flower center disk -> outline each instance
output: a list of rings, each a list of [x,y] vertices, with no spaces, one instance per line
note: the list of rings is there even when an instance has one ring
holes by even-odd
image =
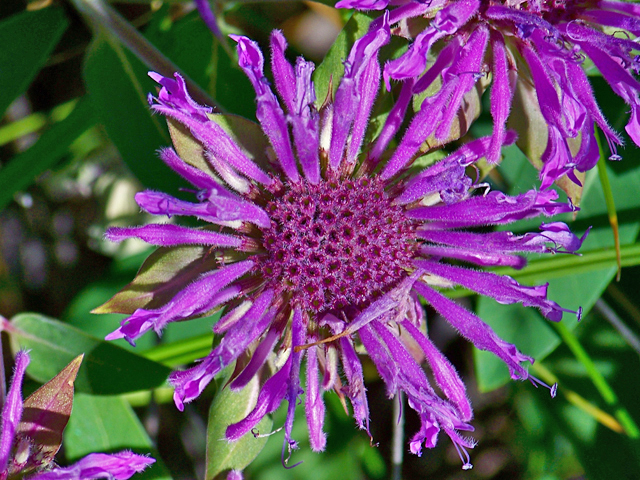
[[[406,274],[416,247],[413,222],[407,219],[402,208],[391,203],[380,182],[367,178],[357,180],[323,181],[316,185],[305,183],[287,185],[267,204],[266,209],[272,221],[271,227],[264,230],[262,242],[267,254],[259,260],[263,276],[269,287],[281,294],[289,294],[291,302],[306,310],[318,313],[352,305],[363,308],[396,285]]]

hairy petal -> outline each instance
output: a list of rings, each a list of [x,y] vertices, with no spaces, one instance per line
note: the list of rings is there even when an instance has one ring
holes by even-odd
[[[256,93],[257,110],[256,115],[275,152],[283,171],[292,182],[299,182],[299,176],[294,156],[284,113],[270,87],[263,71],[264,59],[257,43],[243,36],[231,35],[232,39],[238,42],[237,48],[239,59],[239,64],[251,82]]]
[[[22,416],[23,408],[23,402],[21,392],[23,380],[26,369],[30,362],[29,354],[25,351],[21,350],[16,354],[14,374],[11,383],[2,411],[2,431],[0,439],[0,471],[3,472],[7,469],[9,458],[11,454],[16,430]]]
[[[68,467],[58,467],[46,472],[40,473],[33,476],[29,476],[29,480],[85,480],[102,478],[116,480],[127,480],[135,474],[141,472],[156,461],[155,459],[142,455],[138,455],[130,451],[124,451],[114,454],[93,453],[88,455],[77,462]]]

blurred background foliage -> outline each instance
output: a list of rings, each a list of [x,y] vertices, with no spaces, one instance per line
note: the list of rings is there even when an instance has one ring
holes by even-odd
[[[218,110],[255,119],[254,92],[237,65],[231,42],[220,43],[204,25],[190,0],[137,0],[106,2],[102,0],[1,0],[0,9],[0,314],[13,320],[4,345],[31,349],[28,391],[52,377],[80,352],[86,354],[77,382],[76,401],[59,463],[71,462],[92,451],[149,450],[160,461],[143,478],[210,478],[230,467],[241,468],[258,455],[244,475],[252,479],[382,479],[391,477],[391,436],[398,422],[373,365],[365,361],[374,443],[356,427],[334,394],[327,394],[327,453],[314,455],[307,444],[305,420],[296,421],[294,435],[302,443],[292,460],[304,463],[286,471],[280,463],[282,432],[229,449],[218,439],[223,424],[243,406],[239,398],[212,387],[181,414],[174,408],[165,379],[170,368],[186,365],[210,352],[212,317],[171,325],[161,339],[142,338],[135,350],[123,341],[109,343],[99,340],[114,329],[122,316],[89,314],[131,280],[149,251],[142,243],[109,244],[101,239],[107,225],[149,222],[132,199],[145,186],[179,195],[185,185],[156,158],[157,149],[171,143],[163,119],[148,112],[146,96],[157,88],[145,73],[151,68],[169,77],[177,69],[187,76],[195,100],[217,106]],[[474,470],[463,472],[452,444],[445,439],[420,458],[405,454],[401,477],[408,479],[640,479],[640,284],[640,242],[640,151],[628,142],[621,163],[604,162],[585,179],[580,213],[564,218],[578,234],[594,226],[579,256],[557,255],[550,258],[532,257],[525,270],[508,273],[525,284],[550,282],[549,296],[568,309],[584,308],[582,323],[568,314],[558,326],[545,321],[536,311],[477,298],[462,289],[447,292],[472,308],[504,338],[538,359],[531,371],[547,383],[559,382],[557,399],[527,384],[509,381],[506,367],[490,355],[475,351],[430,310],[427,315],[431,337],[461,371],[474,406],[477,446],[472,453]],[[271,29],[282,28],[290,44],[289,59],[302,54],[320,65],[344,25],[348,25],[316,74],[316,87],[326,89],[328,74],[340,75],[347,46],[369,21],[315,2],[229,2],[212,3],[223,33],[246,33],[265,47]],[[487,173],[493,187],[515,194],[538,184],[536,173],[517,146],[506,148],[503,166]],[[628,110],[594,71],[589,73],[599,101],[614,127],[623,132]],[[491,132],[491,120],[486,105],[464,140]],[[406,408],[405,439],[418,429],[418,419]],[[283,424],[283,410],[259,428],[263,434]],[[407,45],[395,40],[383,53],[389,58]],[[385,96],[377,104],[382,119],[391,102]],[[535,221],[517,223],[515,231],[538,228]],[[10,366],[10,349],[4,349],[5,361]]]

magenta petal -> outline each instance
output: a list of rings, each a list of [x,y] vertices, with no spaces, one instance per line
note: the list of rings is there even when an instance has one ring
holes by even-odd
[[[537,216],[541,214],[548,216],[573,211],[570,205],[553,202],[559,197],[554,190],[539,192],[533,190],[513,198],[495,190],[484,196],[475,196],[451,205],[437,205],[429,207],[419,207],[407,212],[407,217],[422,220],[429,220],[433,223],[425,224],[429,229],[444,228],[455,228],[496,224],[506,224],[514,221]]]
[[[365,76],[371,62],[377,62],[377,55],[380,48],[388,43],[390,38],[388,19],[388,13],[384,13],[383,21],[378,28],[369,31],[362,37],[356,41],[345,63],[345,73],[336,92],[333,115],[333,123],[329,156],[329,164],[335,171],[339,168],[345,154],[345,147],[363,95],[366,91],[367,85],[364,84]],[[364,116],[368,117],[369,111]]]
[[[346,392],[352,404],[354,417],[360,429],[365,429],[369,434],[369,411],[363,374],[362,365],[354,348],[352,340],[346,336],[340,339],[340,348],[342,356],[342,362],[344,373],[348,382]]]
[[[533,359],[519,352],[515,346],[500,339],[484,321],[458,304],[425,285],[421,283],[416,283],[413,288],[426,300],[464,337],[480,349],[489,351],[505,362],[513,379],[527,379],[529,375],[521,364],[526,361],[533,363]]]
[[[233,380],[229,386],[230,390],[240,390],[245,387],[258,372],[265,363],[269,355],[272,351],[277,341],[282,334],[282,329],[272,326],[267,334],[253,353],[249,362],[239,375]]]
[[[120,227],[112,227],[107,230],[105,234],[105,238],[113,242],[119,242],[131,238],[138,238],[152,245],[163,246],[173,246],[187,244],[216,246],[221,247],[239,247],[242,243],[242,239],[212,231],[192,229],[192,228],[169,224],[150,224],[145,226],[124,228]]]
[[[165,77],[155,72],[149,72],[147,75],[162,86],[157,99],[150,97],[150,103],[156,101],[162,105],[181,111],[199,120],[204,122],[208,121],[208,114],[212,113],[213,108],[199,105],[190,96],[186,87],[186,83],[181,75],[177,71],[174,75],[175,80],[170,78]]]
[[[461,419],[465,421],[471,420],[473,416],[472,408],[468,399],[465,386],[454,367],[448,360],[433,344],[429,338],[408,321],[400,322],[411,336],[417,341],[424,353],[434,375],[435,380],[447,398],[457,406],[461,414]]]
[[[256,93],[257,110],[256,115],[275,152],[283,171],[290,180],[294,182],[300,180],[290,140],[287,124],[284,113],[270,87],[263,72],[264,60],[262,53],[256,42],[242,36],[231,35],[231,38],[238,42],[237,48],[239,59],[239,64],[251,82]]]
[[[177,408],[182,411],[185,403],[191,402],[199,396],[213,378],[217,374],[225,367],[229,365],[245,352],[248,346],[258,339],[271,324],[276,314],[274,310],[265,311],[273,297],[273,292],[269,290],[262,293],[241,320],[232,327],[208,356],[203,359],[195,366],[187,370],[172,372],[169,378],[169,383],[175,387],[174,402]]]
[[[205,190],[213,188],[223,189],[213,178],[202,171],[190,165],[180,158],[173,148],[164,148],[159,151],[160,157],[165,164],[196,187]]]
[[[311,78],[315,67],[313,63],[305,61],[298,57],[295,68],[295,103],[289,113],[289,119],[292,125],[294,140],[299,161],[306,178],[311,184],[317,184],[320,180],[319,139],[319,117],[314,105],[315,99],[315,90]]]
[[[21,391],[24,376],[26,369],[30,362],[29,354],[25,350],[21,350],[16,354],[15,361],[15,368],[9,391],[6,398],[2,411],[2,430],[0,440],[0,472],[6,471],[14,440],[17,427],[21,419],[23,410],[23,403]]]
[[[323,431],[324,418],[325,414],[325,407],[319,383],[319,376],[317,354],[317,349],[313,347],[307,350],[307,365],[306,374],[307,378],[306,391],[305,409],[309,433],[310,444],[313,451],[318,452],[324,451],[326,446],[326,435]]]
[[[225,290],[219,295],[214,294],[250,270],[253,265],[253,261],[242,261],[209,273],[202,276],[179,292],[165,305],[157,309],[138,309],[128,318],[122,320],[120,328],[107,336],[107,340],[125,338],[131,342],[152,328],[159,334],[167,323],[206,313],[216,306],[229,300],[239,293],[237,289]]]
[[[289,112],[295,111],[295,101],[296,83],[293,69],[290,64],[286,59],[284,55],[287,45],[286,39],[280,30],[274,30],[271,35],[270,39],[271,53],[271,67],[275,82],[276,88]]]
[[[354,120],[351,136],[347,150],[346,163],[350,165],[355,165],[366,131],[369,126],[369,118],[372,107],[378,93],[380,82],[380,67],[377,60],[369,63],[362,76],[361,81],[362,88],[360,94],[360,100]]]
[[[226,430],[226,438],[230,441],[236,441],[249,432],[261,421],[264,416],[276,410],[287,394],[288,390],[288,380],[291,368],[292,360],[291,355],[287,360],[280,370],[267,380],[259,393],[256,405],[252,411],[241,421],[228,426]]]
[[[489,29],[483,26],[480,26],[473,31],[466,44],[462,49],[459,57],[456,62],[445,76],[445,83],[451,77],[456,76],[459,80],[444,112],[441,122],[435,132],[436,139],[441,140],[446,140],[450,133],[452,123],[462,105],[464,95],[473,88],[476,82],[482,75],[481,70],[487,44],[489,37]]]
[[[384,152],[387,148],[389,143],[399,129],[403,122],[409,103],[412,98],[412,92],[414,83],[414,79],[407,79],[403,84],[399,96],[388,115],[382,130],[378,136],[375,144],[369,154],[371,159],[375,162],[379,160]]]
[[[553,321],[561,321],[563,309],[556,303],[547,299],[547,285],[531,287],[521,285],[509,276],[468,269],[425,260],[416,260],[415,264],[427,272],[449,280],[483,295],[493,298],[499,303],[504,304],[521,303],[525,306],[531,306],[539,308],[545,317]]]
[[[27,477],[31,480],[85,480],[102,478],[116,480],[127,480],[135,474],[141,472],[156,461],[155,459],[142,455],[138,455],[128,451],[123,451],[115,454],[109,454],[95,453],[88,455],[77,462],[68,467],[57,467],[50,471],[39,473],[33,476]]]
[[[288,389],[286,397],[288,404],[287,414],[284,427],[285,433],[285,441],[288,445],[290,450],[297,448],[297,442],[291,439],[291,434],[295,415],[295,411],[298,401],[298,397],[304,392],[300,387],[300,369],[301,363],[305,350],[296,351],[295,347],[304,345],[306,336],[306,321],[303,326],[303,316],[302,312],[299,308],[295,308],[293,314],[291,322],[292,342],[292,349],[289,359],[291,363],[290,373],[288,382]]]
[[[494,125],[494,129],[490,145],[487,154],[487,159],[489,163],[497,163],[500,159],[500,153],[506,132],[506,121],[509,115],[515,86],[516,75],[511,75],[512,71],[510,69],[503,37],[498,31],[491,31],[491,44],[493,55],[493,72],[494,79],[491,89],[491,114],[493,118]]]

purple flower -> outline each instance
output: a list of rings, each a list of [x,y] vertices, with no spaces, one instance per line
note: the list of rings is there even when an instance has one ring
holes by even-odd
[[[285,425],[285,448],[297,448],[291,434],[295,408],[303,392],[311,446],[317,452],[325,449],[323,392],[332,390],[351,403],[357,426],[369,432],[369,412],[362,366],[356,349],[363,345],[384,379],[390,397],[402,390],[423,423],[411,442],[411,451],[419,455],[423,446],[434,447],[439,431],[444,431],[458,447],[465,466],[469,466],[467,451],[475,443],[459,432],[471,430],[472,409],[457,371],[425,335],[422,299],[432,305],[468,340],[503,359],[515,379],[533,379],[523,364],[534,361],[497,337],[486,323],[432,287],[458,284],[506,304],[518,302],[538,308],[549,320],[560,321],[564,309],[546,298],[546,286],[525,287],[509,277],[444,263],[447,258],[484,266],[509,265],[520,269],[526,261],[518,253],[576,252],[582,242],[561,223],[546,224],[539,233],[516,235],[508,232],[478,233],[467,227],[502,225],[521,219],[571,211],[571,206],[556,202],[556,191],[531,191],[514,197],[486,190],[465,175],[465,169],[487,154],[491,137],[472,141],[436,164],[418,172],[407,170],[421,153],[425,124],[421,111],[385,162],[371,152],[385,152],[401,121],[392,111],[378,138],[371,145],[364,142],[369,117],[382,77],[376,54],[391,38],[386,20],[355,43],[345,63],[345,73],[334,97],[317,110],[311,76],[314,66],[299,57],[294,68],[285,59],[286,42],[278,30],[271,36],[271,63],[280,102],[263,74],[264,58],[256,43],[237,35],[239,62],[256,89],[258,121],[270,145],[263,151],[250,154],[217,122],[226,117],[213,115],[190,100],[178,73],[175,80],[152,75],[163,86],[157,97],[151,97],[151,109],[170,118],[176,149],[163,149],[161,159],[198,189],[194,204],[157,192],[141,192],[135,197],[142,209],[154,214],[194,216],[213,224],[200,229],[164,224],[108,229],[107,239],[140,238],[169,252],[177,245],[203,245],[202,255],[187,266],[169,287],[177,292],[166,301],[137,308],[108,339],[124,338],[131,342],[150,329],[160,333],[167,323],[204,315],[225,306],[226,312],[213,329],[223,337],[210,354],[188,370],[175,372],[170,376],[177,408],[195,399],[224,367],[239,361],[228,387],[238,391],[258,374],[268,377],[257,397],[256,407],[243,420],[228,427],[226,436],[231,442],[254,430],[259,421],[287,399],[289,407]],[[419,364],[425,357],[444,396],[439,396]],[[304,356],[306,360],[306,386],[299,381]],[[508,132],[504,141],[511,144],[516,137]],[[420,359],[407,342],[422,350]]]
[[[625,129],[633,141],[640,146],[640,83],[633,75],[640,73],[640,46],[629,35],[640,36],[640,5],[610,0],[507,1],[485,0],[396,0],[341,0],[335,6],[363,10],[383,10],[391,5],[395,7],[390,13],[390,23],[399,25],[394,31],[413,40],[406,54],[385,64],[384,75],[388,87],[390,79],[404,81],[413,94],[422,93],[440,79],[443,86],[425,101],[440,106],[435,111],[442,112],[428,130],[438,139],[446,139],[456,115],[463,105],[465,95],[470,92],[481,77],[491,73],[492,85],[490,98],[494,129],[487,155],[488,160],[493,163],[500,161],[500,149],[507,134],[506,125],[515,95],[539,116],[542,130],[538,135],[547,138],[546,149],[532,162],[539,165],[543,189],[566,174],[579,185],[575,172],[584,172],[594,167],[600,155],[594,132],[594,124],[602,130],[609,145],[612,160],[619,160],[615,145],[622,145],[622,139],[610,126],[600,110],[582,65],[588,56],[611,87],[631,108],[630,117]],[[425,29],[424,25],[422,17],[430,20]]]
[[[28,480],[87,480],[100,478],[116,480],[126,480],[155,462],[153,458],[124,451],[114,454],[90,454],[68,467],[60,467],[51,462],[49,455],[51,445],[47,442],[40,444],[37,439],[42,437],[42,430],[50,440],[53,430],[50,424],[33,424],[33,419],[23,419],[23,402],[21,394],[22,383],[26,369],[30,361],[28,353],[20,350],[17,355],[14,375],[2,412],[2,433],[0,439],[0,478],[24,478]],[[55,408],[57,399],[54,394],[47,397],[49,408]],[[61,414],[53,411],[52,416],[56,418],[54,426],[59,426]],[[43,413],[41,419],[46,418]]]

